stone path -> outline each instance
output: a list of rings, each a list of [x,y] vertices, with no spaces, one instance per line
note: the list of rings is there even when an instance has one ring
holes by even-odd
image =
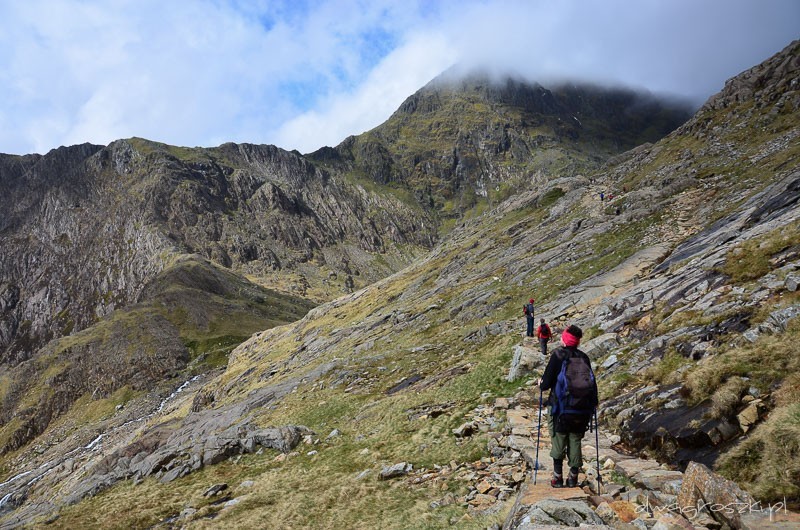
[[[701,466],[697,467],[704,479],[684,484],[684,473],[668,469],[654,461],[629,456],[614,450],[614,444],[620,438],[600,430],[596,446],[594,433],[587,433],[583,441],[584,468],[579,477],[582,488],[551,488],[552,461],[549,455],[550,441],[545,410],[542,415],[539,449],[539,466],[534,485],[534,471],[529,471],[503,529],[531,530],[559,526],[647,530],[718,529],[725,523],[734,528],[761,529],[800,529],[800,515],[782,510],[770,514],[765,510],[752,510],[733,521],[726,521],[723,510],[718,510],[713,518],[708,509],[698,512],[678,508],[686,505],[689,493],[699,495],[707,505],[728,505],[736,501],[741,505],[752,500],[744,491],[729,498],[712,497],[717,490],[732,492],[736,486]],[[531,470],[535,466],[538,413],[538,408],[519,405],[508,411],[506,417],[511,434],[508,445],[519,451]],[[600,464],[601,484],[598,492],[596,473],[598,451]]]

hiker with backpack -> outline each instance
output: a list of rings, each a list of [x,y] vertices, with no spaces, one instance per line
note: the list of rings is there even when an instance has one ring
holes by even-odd
[[[527,323],[526,337],[534,337],[534,299],[530,298],[529,303],[523,306],[523,313],[526,317]]]
[[[548,401],[551,407],[548,423],[551,439],[551,448],[550,455],[553,460],[553,477],[551,481],[551,487],[578,487],[578,472],[583,464],[581,445],[581,441],[591,421],[599,400],[597,388],[589,357],[578,348],[583,331],[577,326],[570,325],[561,335],[561,347],[553,351],[540,382],[540,390],[550,390]],[[569,472],[565,484],[562,471],[565,454],[568,458]]]
[[[546,323],[544,318],[542,318],[539,325],[536,330],[536,337],[539,339],[542,355],[546,357],[547,355],[547,345],[552,335],[550,328]]]

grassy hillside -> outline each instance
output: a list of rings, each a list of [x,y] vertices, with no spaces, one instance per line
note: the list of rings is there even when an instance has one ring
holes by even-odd
[[[106,402],[110,406],[122,405],[164,382],[205,372],[225,366],[230,351],[256,332],[299,319],[314,306],[306,300],[261,288],[232,273],[197,256],[181,256],[175,258],[155,280],[148,285],[139,303],[113,313],[94,326],[55,341],[35,354],[31,360],[14,367],[2,366],[3,391],[2,396],[4,424],[0,429],[0,447],[3,453],[15,450],[46,429],[62,415],[69,415],[72,427],[89,426],[99,421],[95,409],[104,409],[96,401]]]
[[[494,397],[512,396],[532,382],[504,380],[514,348],[522,338],[521,302],[535,295],[541,312],[556,328],[579,321],[591,335],[616,333],[621,367],[612,378],[599,370],[605,400],[654,383],[680,382],[688,400],[715,399],[720,411],[729,403],[728,394],[741,392],[742,379],[774,397],[765,403],[770,413],[722,458],[719,469],[768,498],[796,495],[796,459],[798,438],[796,356],[797,322],[752,346],[730,334],[699,360],[684,357],[674,348],[650,359],[644,370],[635,369],[632,352],[676,329],[722,324],[730,313],[692,309],[684,294],[698,294],[692,302],[719,288],[720,303],[746,301],[752,326],[763,323],[773,311],[796,306],[799,296],[784,286],[787,265],[797,263],[797,183],[800,152],[796,87],[798,47],[794,46],[754,75],[759,89],[741,92],[741,81],[703,108],[694,119],[658,143],[637,148],[587,178],[554,168],[548,189],[532,188],[516,193],[485,214],[460,223],[429,255],[390,277],[314,309],[297,322],[258,333],[231,352],[225,371],[160,415],[150,418],[139,436],[197,421],[195,395],[213,395],[202,411],[220,416],[256,395],[282,395],[247,409],[247,419],[259,427],[300,424],[317,433],[286,456],[270,450],[235,456],[162,485],[157,477],[121,482],[84,501],[61,510],[47,528],[252,527],[325,528],[482,528],[504,521],[505,512],[474,513],[462,502],[436,507],[446,494],[464,495],[473,477],[456,472],[444,479],[417,484],[404,480],[380,481],[377,475],[383,466],[409,461],[416,469],[440,469],[490,457],[486,432],[461,440],[451,432]],[[636,300],[634,316],[604,328],[597,315],[632,309],[612,307],[641,284],[701,283],[707,273],[706,287],[679,290],[674,299]],[[203,496],[210,485],[225,482],[229,488],[221,497]],[[599,201],[598,192],[614,193],[610,203]],[[441,414],[418,414],[436,408]]]
[[[595,171],[609,157],[645,142],[656,141],[689,118],[687,105],[625,90],[614,90],[587,85],[564,85],[548,88],[518,79],[493,80],[481,73],[458,78],[453,74],[444,74],[412,96],[385,122],[367,133],[349,138],[334,150],[326,148],[310,155],[312,159],[332,167],[345,167],[356,177],[365,178],[398,189],[409,189],[418,202],[442,215],[445,230],[453,226],[449,219],[475,215],[495,206],[511,195],[535,183],[541,186],[555,176],[573,176]]]

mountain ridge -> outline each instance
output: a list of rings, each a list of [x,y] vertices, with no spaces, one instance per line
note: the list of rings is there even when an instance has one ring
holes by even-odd
[[[767,86],[722,110],[707,106],[688,124],[657,143],[642,146],[586,177],[568,171],[549,180],[550,187],[523,190],[481,216],[463,220],[424,258],[390,276],[310,311],[299,321],[255,334],[230,354],[225,372],[196,383],[163,412],[113,441],[111,428],[107,448],[92,443],[93,434],[74,432],[87,448],[68,466],[45,449],[42,456],[11,454],[16,472],[52,463],[48,476],[18,489],[4,504],[26,520],[58,511],[58,506],[86,500],[48,520],[55,526],[105,521],[98,506],[121,506],[136,497],[145,525],[167,520],[187,506],[197,511],[180,517],[180,524],[202,527],[206,516],[243,527],[260,524],[373,526],[378,523],[399,527],[421,522],[434,527],[451,525],[454,517],[468,528],[498,522],[498,514],[470,512],[460,503],[439,510],[427,507],[440,498],[438,491],[357,478],[381,465],[410,460],[426,468],[487,458],[487,436],[458,439],[450,433],[483,398],[525,393],[525,381],[505,381],[505,373],[519,339],[518,301],[536,293],[540,312],[560,326],[570,320],[584,325],[596,363],[618,360],[598,372],[603,386],[620,396],[626,407],[607,410],[609,419],[629,408],[638,422],[655,403],[637,389],[638,380],[663,384],[671,373],[729,373],[727,361],[743,354],[727,331],[709,331],[693,322],[695,312],[717,325],[730,315],[753,311],[748,330],[767,329],[765,314],[793,307],[797,300],[787,286],[792,272],[784,269],[775,280],[763,279],[775,270],[770,259],[784,259],[784,267],[793,264],[791,238],[796,229],[797,109],[798,46],[796,42],[775,57],[785,70],[760,67]],[[224,508],[199,495],[209,481],[247,480],[256,486],[232,488],[243,505]],[[270,425],[296,441],[309,436],[307,454],[280,458]],[[737,247],[767,261],[745,266],[754,279],[737,269]],[[763,395],[773,374],[750,368],[753,383]],[[685,388],[696,400],[723,387],[700,387],[691,378]],[[44,497],[67,473],[72,477],[58,499]],[[327,442],[290,428],[294,424],[312,428],[320,439],[331,429]],[[713,302],[728,309],[705,316],[698,307]],[[763,344],[797,336],[794,324]],[[420,420],[411,412],[438,407],[444,412]],[[456,480],[446,482],[459,497],[470,491]],[[314,473],[314,493],[310,494],[306,467]],[[769,246],[751,245],[760,235]],[[599,191],[615,197],[600,202]],[[672,308],[659,300],[686,304]],[[764,423],[748,439],[757,440]],[[28,480],[11,477],[5,485]],[[129,478],[139,485],[118,484]],[[349,494],[361,490],[366,499]]]
[[[429,204],[444,217],[461,217],[482,200],[493,204],[507,198],[513,190],[526,188],[532,178],[544,183],[543,174],[559,172],[577,174],[595,169],[609,156],[662,136],[689,118],[686,104],[670,104],[631,90],[609,90],[590,85],[559,85],[550,90],[538,84],[511,79],[499,84],[480,74],[456,83],[437,78],[405,100],[386,122],[362,135],[350,137],[334,148],[324,148],[308,155],[314,160],[329,164],[338,164],[383,183],[397,183],[410,187],[418,201]],[[643,124],[631,110],[637,107],[648,123]]]

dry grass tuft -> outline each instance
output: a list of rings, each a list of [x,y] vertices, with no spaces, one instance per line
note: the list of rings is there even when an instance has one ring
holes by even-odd
[[[754,429],[750,435],[736,447],[721,457],[719,464],[719,470],[728,477],[740,483],[761,502],[796,501],[800,498],[800,402],[774,409],[766,421]]]
[[[714,357],[713,362],[698,365],[687,377],[685,385],[689,391],[693,401],[698,402],[713,395],[731,379],[737,377],[748,379],[748,385],[756,388],[764,393],[770,393],[776,390],[784,380],[800,371],[800,355],[796,355],[798,339],[800,341],[800,319],[794,319],[785,333],[761,337],[756,343],[739,346],[728,350]]]
[[[711,413],[714,418],[721,418],[730,416],[736,409],[749,385],[747,381],[740,377],[732,377],[716,390],[711,397],[712,405]]]

